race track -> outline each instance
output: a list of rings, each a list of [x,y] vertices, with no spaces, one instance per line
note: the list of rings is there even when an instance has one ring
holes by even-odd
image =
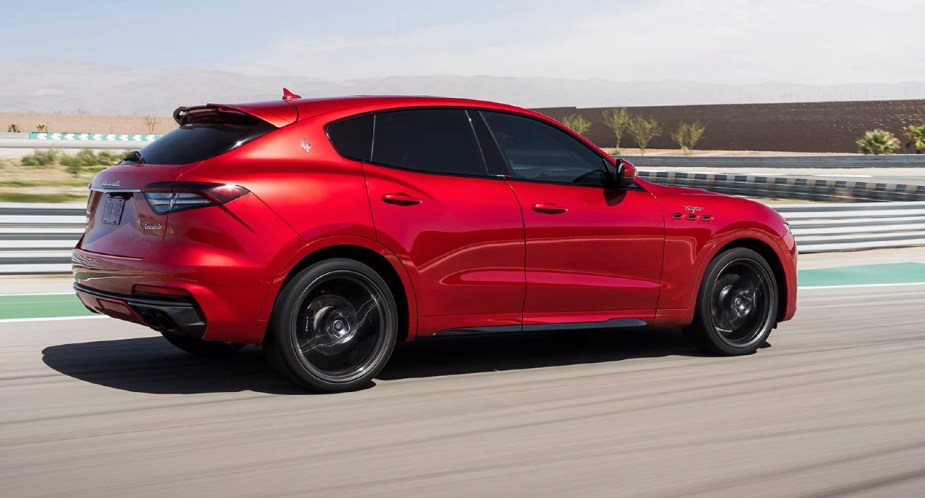
[[[3,497],[49,495],[72,496],[541,496],[921,496],[925,487],[925,284],[876,287],[803,290],[797,319],[772,333],[770,345],[749,358],[702,357],[686,345],[677,330],[639,330],[585,333],[568,332],[433,340],[403,346],[372,389],[341,395],[303,395],[275,376],[255,347],[232,359],[207,360],[186,356],[144,328],[103,318],[0,324],[0,483]]]

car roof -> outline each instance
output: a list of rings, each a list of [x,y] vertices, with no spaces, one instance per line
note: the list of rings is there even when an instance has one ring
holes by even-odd
[[[531,111],[513,106],[493,102],[469,99],[425,96],[375,96],[362,95],[354,96],[319,98],[304,98],[236,104],[206,104],[206,107],[216,107],[234,109],[254,116],[279,127],[310,118],[326,115],[344,116],[394,108],[413,107],[470,107],[510,111],[537,115]]]

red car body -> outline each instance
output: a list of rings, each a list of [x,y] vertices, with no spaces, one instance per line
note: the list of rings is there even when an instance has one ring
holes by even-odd
[[[500,104],[470,100],[422,97],[355,97],[295,100],[192,108],[245,114],[273,126],[273,131],[222,154],[186,165],[124,163],[100,172],[91,183],[87,231],[72,254],[77,295],[93,311],[158,328],[158,315],[145,312],[150,301],[165,306],[177,298],[193,304],[203,319],[198,332],[203,340],[261,344],[281,288],[298,269],[331,256],[355,258],[378,270],[393,289],[400,309],[401,341],[451,330],[519,330],[543,327],[566,328],[571,324],[643,324],[680,328],[693,322],[699,285],[711,260],[724,249],[744,246],[761,254],[773,270],[779,292],[776,322],[791,319],[796,309],[796,245],[783,218],[770,208],[749,200],[636,180],[636,189],[618,190],[517,180],[505,175],[473,178],[410,171],[349,159],[338,153],[327,134],[326,125],[346,117],[388,110],[414,108],[457,108],[512,113],[549,124],[588,146],[607,161],[615,161],[581,136],[540,113]],[[207,185],[212,204],[159,215],[143,193],[160,185],[169,193],[174,185]],[[122,199],[121,220],[113,224],[114,210],[102,202],[113,195]],[[227,185],[230,194],[224,199],[217,185]]]

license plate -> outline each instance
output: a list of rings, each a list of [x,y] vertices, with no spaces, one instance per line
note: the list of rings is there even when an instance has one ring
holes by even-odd
[[[104,224],[119,225],[122,217],[125,199],[120,197],[106,197],[104,206],[102,220]]]

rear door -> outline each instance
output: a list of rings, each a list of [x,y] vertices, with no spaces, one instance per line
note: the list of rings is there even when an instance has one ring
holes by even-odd
[[[411,272],[419,311],[419,326],[422,331],[435,332],[445,328],[503,326],[519,326],[524,293],[524,230],[520,208],[511,189],[503,179],[489,177],[467,110],[455,108],[420,108],[376,113],[374,120],[374,137],[370,161],[363,166],[378,240],[400,256]]]
[[[561,129],[542,121],[517,114],[485,111],[483,115],[510,174],[509,182],[519,200],[526,228],[526,291],[524,307],[524,325],[601,322],[613,319],[630,318],[650,319],[654,317],[659,291],[664,239],[664,224],[659,206],[653,196],[640,188],[618,189],[604,187],[604,162],[608,159]]]

